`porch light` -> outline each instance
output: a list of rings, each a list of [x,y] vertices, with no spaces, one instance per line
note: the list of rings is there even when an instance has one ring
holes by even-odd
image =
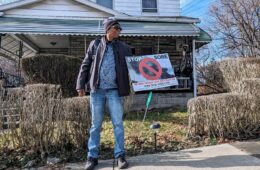
[[[50,42],[51,45],[54,46],[58,43],[56,42]]]
[[[154,123],[150,125],[150,129],[152,129],[154,133],[154,149],[156,153],[157,150],[157,133],[158,133],[161,126],[158,122],[152,122]]]

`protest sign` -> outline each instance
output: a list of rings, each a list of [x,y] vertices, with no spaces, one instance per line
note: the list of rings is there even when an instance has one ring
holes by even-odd
[[[136,56],[126,57],[127,66],[129,71],[131,81],[133,88],[134,91],[142,91],[155,89],[178,85],[178,82],[175,76],[173,67],[172,66],[170,62],[169,57],[167,53],[163,54],[156,54],[152,55]]]

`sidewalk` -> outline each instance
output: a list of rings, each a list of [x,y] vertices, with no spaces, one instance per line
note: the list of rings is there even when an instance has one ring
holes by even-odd
[[[224,144],[183,150],[176,152],[169,152],[160,154],[146,155],[128,158],[129,163],[130,165],[129,170],[181,170],[204,169],[202,170],[211,169],[218,170],[222,169],[239,170],[260,170],[260,141],[242,142],[237,142],[233,144]],[[106,160],[104,161],[100,161],[98,166],[94,170],[112,170],[113,168],[112,164],[113,160]],[[64,169],[71,169],[76,170],[83,169],[85,163],[80,163],[76,164],[67,164]]]

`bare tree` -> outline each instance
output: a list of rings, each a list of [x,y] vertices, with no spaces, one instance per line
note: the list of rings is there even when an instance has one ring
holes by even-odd
[[[204,92],[200,92],[199,90],[200,95],[206,94],[219,93],[227,92],[226,85],[222,74],[219,68],[219,62],[213,61],[210,62],[212,63],[205,65],[201,65],[196,68],[197,70],[197,78],[198,84],[202,87]]]
[[[198,95],[203,95],[207,94],[220,93],[226,92],[226,86],[224,82],[222,74],[219,68],[219,62],[217,61],[221,60],[224,55],[225,54],[222,54],[221,50],[217,49],[217,46],[213,43],[208,45],[207,45],[200,48],[198,52],[198,58],[197,56],[196,61],[197,81],[199,86],[198,91]]]
[[[211,23],[211,30],[214,35],[216,39],[221,39],[221,46],[222,50],[226,50],[230,53],[227,55],[247,57],[260,57],[260,0],[216,0],[216,2],[211,6],[210,13],[212,15],[213,19]]]

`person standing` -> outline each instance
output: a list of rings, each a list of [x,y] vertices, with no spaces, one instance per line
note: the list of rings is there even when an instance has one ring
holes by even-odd
[[[100,142],[100,133],[104,114],[104,110],[107,103],[114,130],[114,138],[115,142],[114,151],[114,156],[117,160],[119,170],[120,169],[128,168],[128,163],[125,158],[124,137],[123,114],[123,108],[122,97],[129,95],[130,91],[128,72],[125,57],[132,55],[130,47],[125,43],[118,40],[120,34],[122,29],[120,23],[116,20],[110,20],[105,20],[104,24],[105,36],[100,39],[92,40],[89,46],[85,57],[81,65],[77,80],[77,84],[76,88],[79,96],[84,96],[86,91],[90,91],[90,105],[92,118],[90,132],[90,136],[88,140],[88,158],[85,167],[86,170],[92,170],[98,163],[98,157]]]

